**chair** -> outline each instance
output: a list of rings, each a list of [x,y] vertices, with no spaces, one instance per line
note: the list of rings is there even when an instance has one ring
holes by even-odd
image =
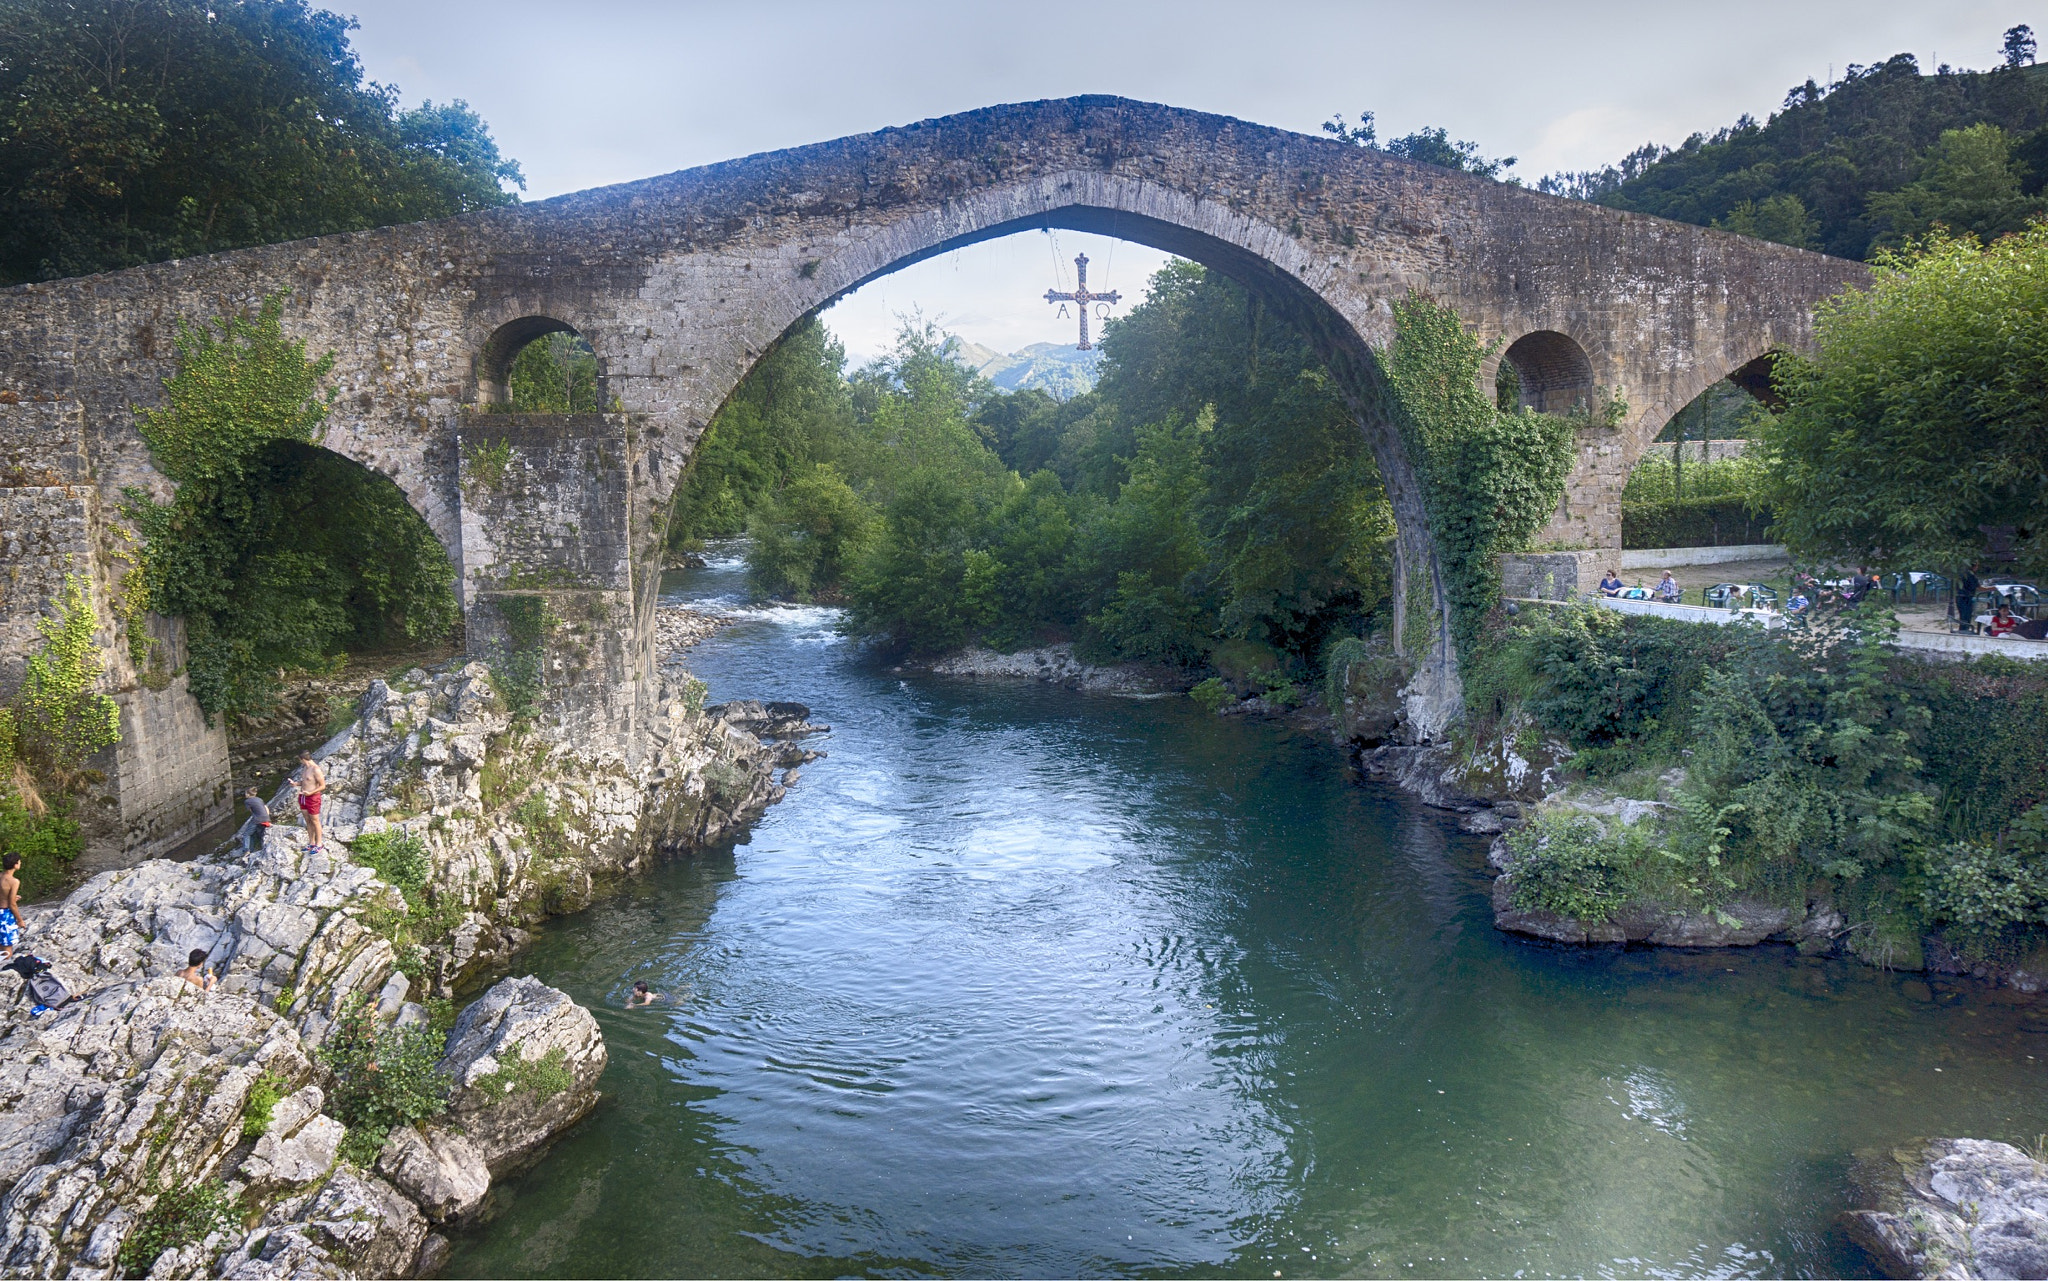
[[[1746,590],[1742,584],[1724,583],[1706,589],[1704,596],[1705,604],[1711,608],[1729,609],[1738,608],[1740,598]]]
[[[1994,581],[1990,588],[2011,607],[2014,613],[2029,620],[2040,617],[2043,600],[2041,592],[2034,584],[2024,581],[2004,579]]]

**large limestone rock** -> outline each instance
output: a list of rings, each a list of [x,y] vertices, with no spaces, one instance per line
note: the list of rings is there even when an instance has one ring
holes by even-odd
[[[557,1135],[588,1113],[597,1103],[596,1083],[609,1059],[595,1018],[567,996],[529,976],[502,980],[463,1012],[452,1031],[441,1068],[455,1084],[448,1120],[465,1135],[495,1177],[519,1168],[539,1154]]]
[[[314,1191],[278,1203],[237,1247],[221,1256],[214,1266],[218,1276],[244,1278],[328,1277],[410,1277],[428,1226],[420,1210],[390,1185],[374,1175],[343,1167]]]
[[[297,1085],[314,1071],[294,1030],[284,1021],[245,997],[205,993],[173,977],[109,986],[62,1010],[11,1026],[0,1038],[0,1152],[6,1156],[5,1196],[0,1198],[0,1268],[14,1275],[53,1275],[65,1271],[91,1243],[116,1248],[134,1214],[152,1204],[158,1180],[186,1185],[211,1177],[240,1139],[242,1107],[252,1081],[266,1072]]]
[[[240,1174],[254,1190],[294,1188],[325,1176],[334,1165],[346,1129],[339,1121],[319,1113],[325,1098],[319,1086],[309,1085],[274,1104],[270,1126],[257,1140],[253,1151],[241,1164]]]
[[[491,1172],[481,1152],[467,1137],[438,1126],[419,1128],[407,1126],[394,1130],[380,1156],[377,1169],[412,1200],[436,1224],[470,1215],[481,1205],[491,1183]]]
[[[1941,1138],[1858,1163],[1859,1181],[1870,1204],[1844,1215],[1844,1227],[1891,1277],[1992,1278],[2048,1277],[2048,1167],[2009,1144],[1982,1140]]]

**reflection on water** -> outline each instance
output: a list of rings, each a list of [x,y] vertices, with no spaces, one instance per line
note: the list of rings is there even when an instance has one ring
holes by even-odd
[[[1335,753],[1265,726],[1203,716],[1184,700],[1137,701],[898,674],[865,661],[819,608],[745,606],[729,560],[677,579],[674,589],[741,615],[691,656],[716,697],[798,698],[835,727],[821,759],[740,848],[669,865],[597,908],[551,925],[521,963],[597,1010],[613,1054],[600,1112],[504,1194],[505,1214],[459,1246],[451,1275],[1227,1274],[1246,1275],[1832,1274],[1865,1267],[1832,1228],[1853,1152],[1935,1132],[2018,1139],[2048,1130],[2040,1077],[2048,1020],[2018,997],[1765,950],[1738,954],[1551,950],[1491,930],[1481,843],[1399,796],[1355,786]],[[673,1007],[619,1008],[637,978],[679,998]]]

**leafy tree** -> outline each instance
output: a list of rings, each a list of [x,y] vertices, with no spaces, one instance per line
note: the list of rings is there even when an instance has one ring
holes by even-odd
[[[832,595],[865,550],[875,521],[874,513],[830,463],[817,463],[767,500],[755,513],[749,529],[753,539],[748,555],[750,581],[755,590],[764,594],[808,599],[821,590]]]
[[[593,348],[579,335],[556,331],[530,342],[516,354],[507,373],[508,409],[515,412],[559,414],[601,412],[598,381],[598,363]]]
[[[178,371],[165,385],[165,405],[137,413],[137,425],[160,471],[178,487],[168,504],[131,488],[126,511],[145,538],[138,571],[149,607],[187,621],[191,689],[206,713],[250,714],[269,707],[284,668],[317,668],[346,646],[380,649],[402,638],[421,641],[445,637],[457,618],[452,568],[438,542],[389,481],[313,446],[327,407],[320,388],[334,358],[308,359],[304,344],[282,334],[280,297],[272,296],[257,314],[177,327]]]
[[[0,272],[0,284],[82,274],[170,258],[459,213],[510,202],[502,183],[524,184],[517,165],[501,157],[483,122],[461,101],[400,112],[395,90],[366,81],[348,38],[356,22],[296,0],[16,0],[0,9]]]
[[[2036,41],[2030,26],[2021,24],[2008,29],[2004,34],[2001,50],[2005,67],[2017,69],[2035,63]]]
[[[851,392],[843,376],[844,349],[813,316],[791,329],[756,365],[716,415],[692,457],[690,469],[678,491],[670,529],[671,544],[738,534],[747,529],[749,516],[807,466],[842,458],[853,423]]]
[[[1775,378],[1788,408],[1762,426],[1763,496],[1778,513],[1778,532],[1797,555],[1907,568],[1962,566],[1981,552],[1985,526],[2017,526],[2023,559],[2039,565],[2048,546],[2040,536],[2040,514],[2048,509],[2048,262],[2048,225],[2039,224],[1982,249],[1972,237],[1932,236],[1904,255],[1883,257],[1871,289],[1846,293],[1818,310],[1813,355],[1780,357]]]
[[[1475,173],[1486,178],[1498,178],[1517,163],[1516,157],[1492,159],[1482,157],[1477,143],[1463,140],[1453,141],[1443,127],[1424,127],[1387,143],[1383,149],[1394,155],[1451,169]],[[1324,123],[1322,129],[1341,141],[1364,147],[1377,146],[1374,112],[1360,112],[1356,125],[1347,125],[1340,112]]]
[[[1089,620],[1121,657],[1193,666],[1207,656],[1215,622],[1191,580],[1206,566],[1205,547],[1197,521],[1198,507],[1206,489],[1202,463],[1203,447],[1214,429],[1215,412],[1207,407],[1191,420],[1171,419],[1141,429],[1129,476],[1094,537],[1093,560],[1101,579],[1113,583],[1100,610]]]
[[[1744,200],[1712,224],[1717,228],[1748,236],[1770,240],[1797,248],[1814,249],[1818,243],[1819,224],[1809,213],[1799,197],[1790,193],[1777,193],[1760,201]]]
[[[2048,200],[2023,193],[2021,176],[2012,163],[2010,137],[1994,124],[1982,123],[1943,133],[1924,158],[1917,180],[1895,191],[1871,195],[1868,205],[1873,222],[1885,228],[1878,241],[1892,247],[1924,235],[1937,226],[1956,232],[1970,232],[1986,240],[2024,228],[2027,219],[2048,211]]]

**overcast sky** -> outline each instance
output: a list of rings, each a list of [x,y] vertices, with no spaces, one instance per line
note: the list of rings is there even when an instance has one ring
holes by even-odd
[[[1006,102],[1089,93],[1119,94],[1311,133],[1334,112],[1375,111],[1383,138],[1438,124],[1494,155],[1517,155],[1523,177],[1608,164],[1647,140],[1668,144],[1777,107],[1790,86],[1911,51],[1930,72],[1937,60],[1972,69],[1994,65],[2004,29],[2022,21],[2048,32],[2048,3],[2019,0],[1722,0],[1718,3],[1316,3],[1287,0],[1097,0],[1093,4],[724,0],[720,3],[317,0],[362,22],[354,41],[372,78],[399,87],[405,100],[464,98],[488,120],[504,152],[523,164],[533,199]],[[827,317],[858,355],[885,346],[895,313],[916,306],[998,351],[1067,336],[1042,299],[1052,268],[1047,236],[1033,233],[932,260],[871,285]],[[1063,233],[1064,257],[1087,248],[1092,286],[1137,294],[1161,255],[1131,244],[1116,249],[1113,279],[1098,239]]]

